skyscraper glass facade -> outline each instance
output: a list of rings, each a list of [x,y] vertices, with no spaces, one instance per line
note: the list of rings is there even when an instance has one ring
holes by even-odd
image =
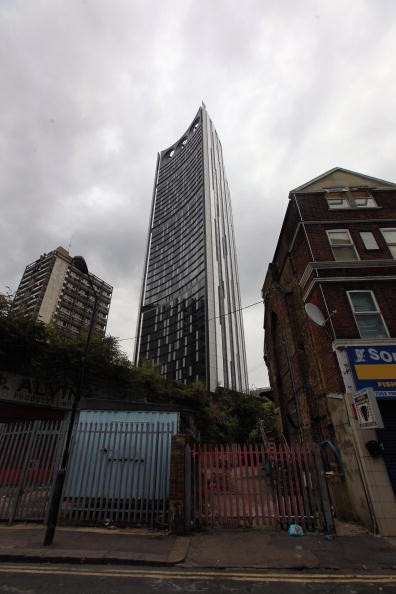
[[[188,383],[203,381],[208,389],[214,390],[218,385],[246,392],[248,386],[245,349],[230,197],[223,164],[221,144],[206,110],[202,105],[187,131],[178,141],[158,155],[142,289],[135,355],[136,363],[148,358],[159,366],[163,377]]]

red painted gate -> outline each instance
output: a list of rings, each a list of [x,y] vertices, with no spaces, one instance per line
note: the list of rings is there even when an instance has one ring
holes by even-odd
[[[227,446],[196,446],[188,449],[187,455],[191,457],[191,467],[192,523],[195,529],[206,526],[213,527],[244,527],[269,526],[286,529],[293,521],[298,521],[307,531],[325,528],[325,522],[320,475],[320,462],[313,451],[307,448],[267,447],[258,444],[245,446],[236,444]]]

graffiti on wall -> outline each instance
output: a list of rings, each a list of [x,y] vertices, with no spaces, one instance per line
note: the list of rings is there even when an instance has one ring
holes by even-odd
[[[75,393],[71,387],[41,381],[35,378],[11,374],[4,372],[0,372],[0,401],[6,401],[14,403],[18,402],[27,404],[49,406],[62,409],[70,409]]]

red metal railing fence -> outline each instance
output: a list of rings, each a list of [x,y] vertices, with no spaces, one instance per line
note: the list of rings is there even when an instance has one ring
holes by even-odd
[[[308,448],[267,447],[258,444],[242,446],[235,444],[227,446],[201,446],[187,447],[186,455],[191,456],[192,525],[196,529],[204,526],[213,527],[243,527],[270,526],[286,529],[292,522],[296,521],[308,530],[322,529],[324,525],[324,516],[319,477],[318,461],[314,452]]]

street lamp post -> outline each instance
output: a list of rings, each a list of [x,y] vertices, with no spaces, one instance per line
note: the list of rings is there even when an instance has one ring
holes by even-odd
[[[88,329],[87,335],[81,360],[75,394],[71,408],[61,462],[56,474],[48,511],[44,541],[45,546],[52,545],[56,528],[68,463],[69,461],[72,437],[78,406],[82,395],[82,391],[86,368],[86,361],[95,321],[98,296],[89,273],[87,265],[83,257],[77,256],[72,259],[71,264],[81,272],[87,275],[94,297],[93,309]]]

